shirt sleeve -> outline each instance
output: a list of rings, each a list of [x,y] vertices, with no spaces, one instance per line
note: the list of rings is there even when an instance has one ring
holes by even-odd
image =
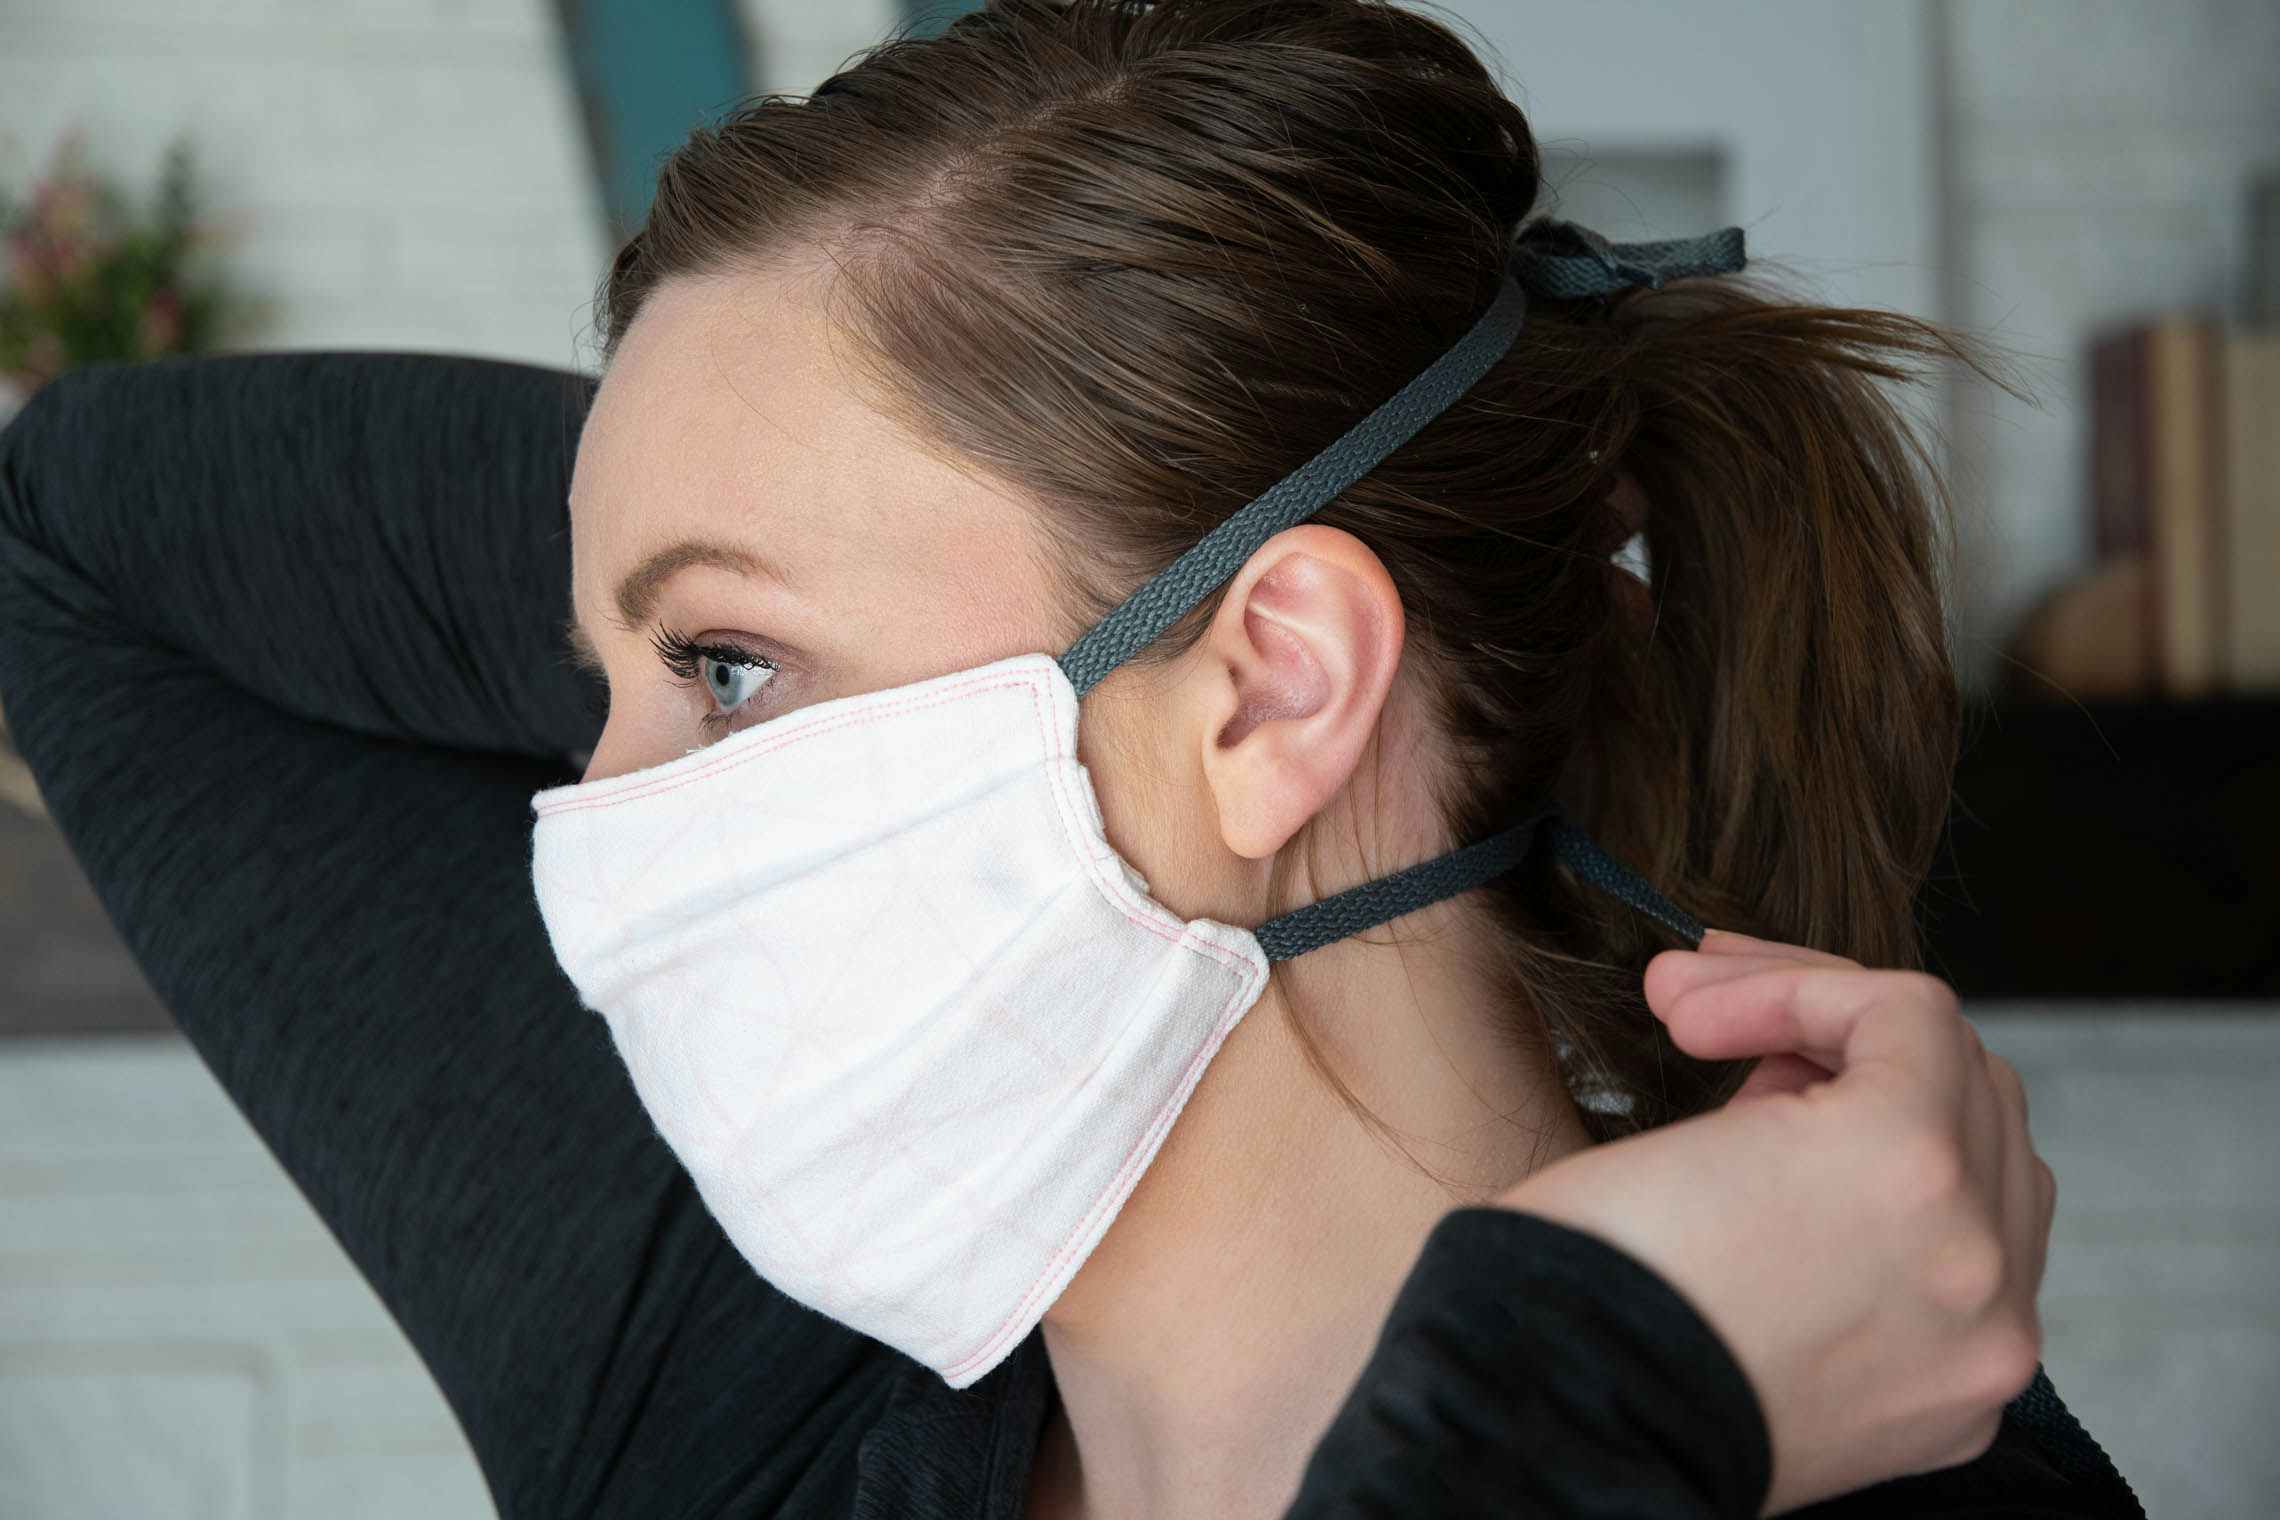
[[[738,1494],[766,1513],[834,1483],[890,1386],[889,1350],[785,1297],[737,1258],[640,1106],[602,1020],[585,1011],[552,955],[529,879],[531,792],[577,778],[566,756],[599,736],[598,690],[563,657],[559,626],[568,613],[567,486],[591,381],[571,372],[439,354],[293,352],[86,366],[48,383],[0,435],[0,695],[12,739],[109,917],[184,1034],[396,1319],[458,1417],[502,1515],[694,1512]]]
[[[1636,1259],[1593,1236],[1517,1210],[1471,1206],[1450,1211],[1431,1230],[1358,1381],[1314,1450],[1288,1520],[1409,1516],[1586,1517],[1645,1514],[1676,1520],[1755,1520],[1771,1481],[1770,1439],[1753,1388],[1720,1339],[1672,1287]]]
[[[405,353],[276,353],[94,365],[68,372],[39,391],[12,425],[14,490],[4,509],[20,590],[65,618],[40,618],[43,633],[76,621],[84,633],[161,648],[276,712],[391,741],[555,758],[599,735],[598,691],[565,660],[560,633],[569,613],[567,485],[578,431],[596,381],[581,375],[498,361]],[[38,672],[18,670],[15,683],[42,682]],[[50,489],[26,489],[39,471]]]
[[[1467,1520],[1592,1520],[1650,1515],[1659,1520],[1758,1520],[1771,1485],[1771,1437],[1754,1387],[1722,1338],[1666,1279],[1610,1241],[1524,1210],[1482,1206],[1453,1209],[1430,1232],[1358,1380],[1315,1449],[1285,1520]],[[1993,1446],[1972,1461],[1879,1483],[1782,1513],[1798,1520],[2144,1520],[2126,1485],[2079,1472],[2008,1410]]]

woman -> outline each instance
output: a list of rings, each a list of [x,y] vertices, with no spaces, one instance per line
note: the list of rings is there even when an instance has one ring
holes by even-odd
[[[462,1422],[503,1515],[1604,1514],[1611,1492],[1654,1514],[2134,1514],[2037,1374],[2032,1307],[2051,1201],[2012,1072],[1979,1048],[1945,992],[1917,964],[1910,906],[1943,815],[1957,716],[1938,598],[1936,491],[1872,376],[1900,352],[1969,351],[1905,317],[1783,306],[1727,277],[1624,277],[1562,300],[1561,274],[1618,266],[1588,237],[1512,236],[1541,188],[1526,122],[1446,28],[1366,0],[1050,7],[1016,0],[872,52],[806,102],[765,99],[677,152],[604,291],[605,379],[436,355],[265,355],[78,371],[35,397],[0,447],[0,697],[51,806],[154,987],[404,1327]],[[1202,577],[1163,574],[1220,524],[1260,526]],[[1711,935],[1596,850],[1595,838],[1712,920],[1762,937]],[[1278,527],[1246,512],[1301,477],[1315,489]],[[1354,424],[1428,390],[1396,436]],[[1651,587],[1609,560],[1643,530]],[[1137,631],[1117,619],[1178,581]]]

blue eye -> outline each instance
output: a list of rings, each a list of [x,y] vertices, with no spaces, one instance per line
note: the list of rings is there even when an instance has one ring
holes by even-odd
[[[716,705],[717,712],[700,716],[700,724],[711,730],[725,730],[730,715],[773,677],[777,667],[763,655],[732,645],[714,642],[700,643],[660,626],[653,632],[651,641],[662,662],[680,684],[703,687]]]
[[[714,699],[724,714],[733,712],[773,675],[773,667],[741,657],[733,663],[719,659],[709,654],[699,654],[698,670]]]

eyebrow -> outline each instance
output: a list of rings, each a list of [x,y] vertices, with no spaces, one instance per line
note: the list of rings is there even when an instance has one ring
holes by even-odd
[[[682,540],[651,554],[620,580],[613,599],[620,626],[633,628],[649,620],[666,583],[684,569],[701,566],[720,569],[748,577],[769,579],[788,585],[788,579],[771,561],[750,548],[711,540]],[[591,638],[574,614],[563,625],[563,636],[570,658],[577,667],[597,676],[606,674]]]

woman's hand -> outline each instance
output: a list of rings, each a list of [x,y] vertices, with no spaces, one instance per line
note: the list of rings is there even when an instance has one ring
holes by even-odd
[[[1645,996],[1681,1050],[1704,1059],[1766,1057],[1731,1103],[1713,1112],[1573,1154],[1532,1175],[1498,1201],[1605,1238],[1662,1274],[1723,1338],[1757,1390],[1773,1442],[1768,1516],[1899,1476],[1961,1464],[1992,1446],[2003,1406],[2030,1384],[2041,1360],[2038,1294],[2055,1199],[2055,1177],[2032,1147],[2019,1074],[1983,1046],[1948,985],[1924,973],[1867,969],[1837,955],[1712,931],[1699,951],[1664,951],[1645,970]]]

